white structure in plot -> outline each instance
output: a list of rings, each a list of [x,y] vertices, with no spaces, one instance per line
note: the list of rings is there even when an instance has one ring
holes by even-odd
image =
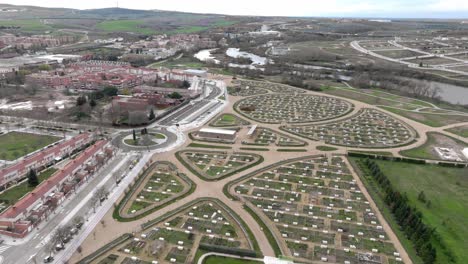
[[[468,148],[464,148],[462,152],[464,156],[468,159]]]
[[[203,128],[199,130],[198,135],[199,137],[211,139],[230,140],[235,140],[235,139],[237,135],[237,131],[233,130],[223,129],[207,128]]]
[[[463,160],[457,153],[454,149],[450,148],[439,147],[435,147],[434,149],[443,160],[455,161],[459,162],[463,162]],[[465,153],[464,154],[465,156]]]

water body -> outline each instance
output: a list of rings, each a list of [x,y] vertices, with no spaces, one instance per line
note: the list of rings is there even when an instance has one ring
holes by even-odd
[[[439,95],[441,99],[441,100],[454,104],[460,104],[464,105],[468,104],[468,87],[459,86],[455,85],[437,82],[429,81],[422,81],[420,82],[428,83],[432,87],[436,87],[440,88],[440,92]]]
[[[240,51],[240,49],[236,48],[228,48],[226,51],[226,55],[233,58],[250,58],[248,59],[252,60],[252,65],[258,65],[262,66],[266,64],[269,60],[268,58],[259,56],[252,53]]]

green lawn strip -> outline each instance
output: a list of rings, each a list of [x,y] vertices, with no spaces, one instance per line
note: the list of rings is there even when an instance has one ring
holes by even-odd
[[[316,149],[322,151],[334,151],[338,150],[337,148],[329,146],[317,146]]]
[[[130,200],[134,193],[139,187],[143,182],[145,178],[151,176],[147,174],[152,171],[153,167],[154,166],[150,166],[143,174],[137,178],[132,186],[131,184],[131,188],[114,208],[113,214],[113,218],[120,222],[129,222],[137,220],[142,218],[158,210],[179,200],[189,195],[194,192],[196,188],[196,184],[192,181],[185,175],[180,172],[178,176],[189,185],[190,189],[185,193],[170,200],[165,203],[152,208],[149,210],[137,215],[130,217],[122,217],[120,213],[127,203],[132,202],[132,206],[134,205],[134,201],[130,201]]]
[[[27,180],[25,180],[17,185],[6,190],[2,193],[0,195],[0,200],[1,202],[5,202],[6,204],[11,205],[15,204],[19,199],[35,189],[35,187],[30,187],[28,184]],[[54,168],[50,168],[43,171],[38,175],[39,183],[41,183],[47,179],[57,171],[58,170]]]
[[[5,159],[11,161],[42,148],[56,142],[60,140],[59,137],[44,135],[30,133],[18,132],[14,131],[0,136],[0,159]]]
[[[89,255],[80,260],[77,264],[86,264],[91,263],[95,260],[100,257],[114,247],[128,240],[134,236],[130,233],[126,233],[122,235],[103,246]]]
[[[352,165],[358,174],[361,180],[382,214],[385,219],[392,229],[398,238],[400,242],[405,249],[414,264],[424,264],[420,258],[417,254],[411,241],[407,238],[394,218],[390,210],[383,200],[382,192],[377,182],[373,178],[369,176],[365,176],[360,167],[357,163],[360,158],[348,157]]]
[[[203,264],[221,264],[219,263],[226,264],[259,264],[264,262],[252,261],[254,260],[241,259],[231,258],[219,256],[209,256],[204,259]]]
[[[267,148],[262,148],[246,147],[241,147],[238,149],[242,150],[257,151],[269,151],[269,149]]]
[[[461,146],[468,147],[468,145],[463,142],[451,137],[438,133],[432,132],[428,132],[430,133],[427,133],[428,138],[424,145],[412,149],[400,151],[400,154],[407,157],[424,159],[437,160],[441,160],[441,159],[438,155],[434,154],[433,153],[433,148],[437,146],[437,144],[435,136],[448,138],[454,141],[459,145]]]
[[[280,248],[274,236],[271,232],[270,229],[260,218],[249,206],[245,205],[242,207],[252,216],[262,229],[270,244],[273,249],[275,256],[279,256],[282,255],[281,249]]]
[[[232,147],[224,146],[210,145],[206,144],[194,143],[190,143],[188,146],[188,147],[201,148],[219,149],[232,149]]]
[[[436,247],[437,253],[436,263],[450,263],[450,262],[443,248],[445,246],[455,255],[456,263],[461,263],[468,258],[468,251],[466,251],[466,237],[468,237],[468,227],[465,222],[468,217],[468,196],[465,195],[468,191],[468,168],[449,168],[444,166],[430,165],[423,165],[404,162],[395,162],[380,160],[375,160],[383,173],[388,177],[395,189],[406,194],[411,205],[419,210],[422,214],[424,223],[435,229],[442,243],[437,240],[433,241]],[[427,202],[423,202],[418,198],[421,192],[424,192],[425,200],[430,202],[429,206]],[[367,181],[372,180],[374,178],[361,177]],[[371,190],[378,187],[375,183]],[[379,208],[388,208],[385,206],[379,206]],[[355,162],[357,158],[350,158]]]
[[[277,149],[278,152],[307,152],[307,149],[288,149],[284,148],[286,149]]]
[[[373,155],[388,156],[392,156],[394,155],[390,152],[380,151],[372,151],[356,150],[350,150],[347,152],[360,153]]]

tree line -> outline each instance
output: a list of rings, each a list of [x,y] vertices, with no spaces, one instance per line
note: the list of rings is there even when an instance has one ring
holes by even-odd
[[[450,261],[454,262],[455,258],[452,253],[445,246],[435,228],[433,228],[424,223],[422,217],[422,213],[416,208],[411,206],[406,194],[401,193],[393,187],[387,176],[383,173],[378,165],[375,161],[369,159],[365,159],[364,162],[371,175],[378,184],[383,194],[384,201],[388,206],[398,224],[405,235],[412,243],[418,256],[422,259],[424,263],[430,264],[435,263],[437,256],[437,252],[433,242],[436,240]]]

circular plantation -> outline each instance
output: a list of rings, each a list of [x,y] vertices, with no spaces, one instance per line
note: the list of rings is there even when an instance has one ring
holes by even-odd
[[[249,118],[258,122],[275,124],[280,123],[306,123],[327,120],[339,117],[348,113],[353,109],[353,105],[346,101],[339,99],[330,97],[299,94],[267,94],[247,98],[240,101],[235,105],[235,109],[241,114]]]

